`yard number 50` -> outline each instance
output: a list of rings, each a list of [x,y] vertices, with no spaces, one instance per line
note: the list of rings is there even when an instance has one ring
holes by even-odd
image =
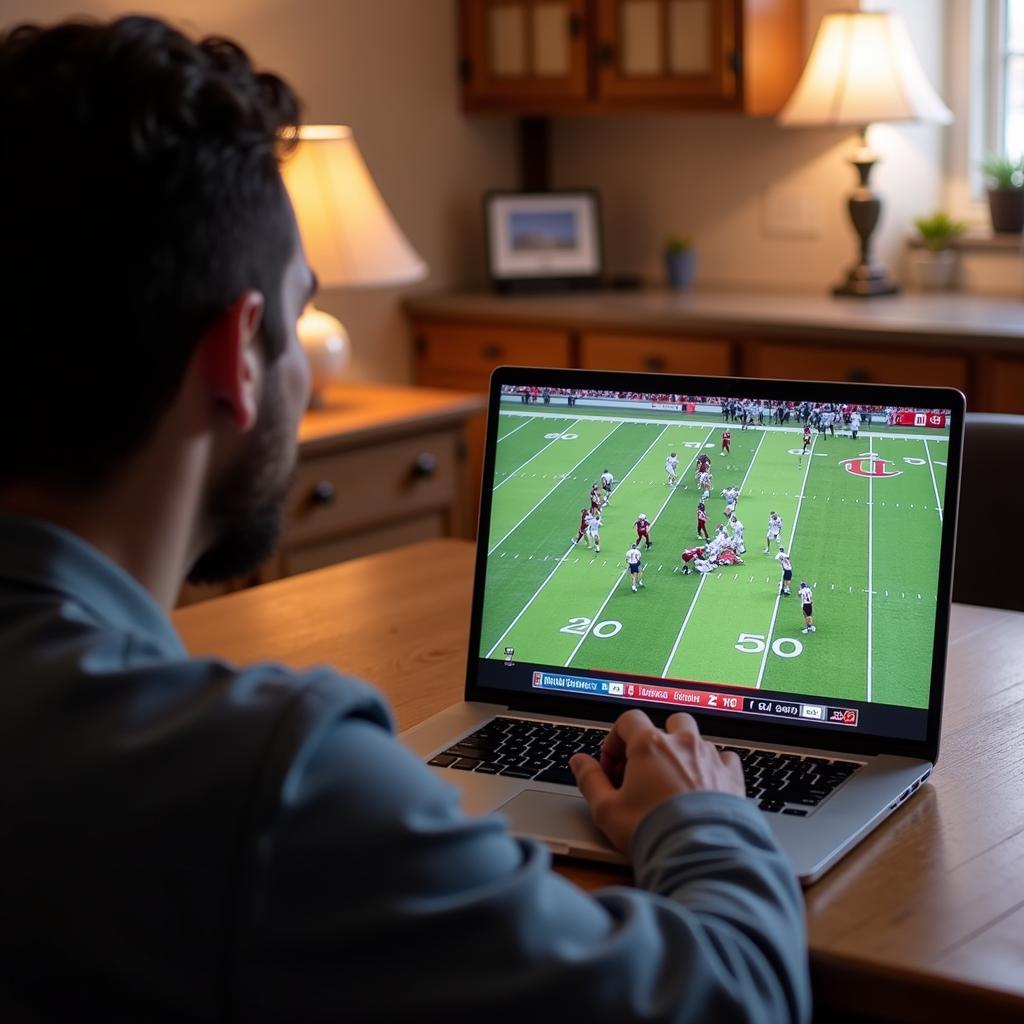
[[[766,645],[766,636],[758,634],[741,633],[734,648],[743,653],[758,654],[764,652]],[[802,652],[803,646],[801,642],[793,638],[781,637],[773,641],[771,649],[775,655],[784,658],[791,658],[799,656]]]

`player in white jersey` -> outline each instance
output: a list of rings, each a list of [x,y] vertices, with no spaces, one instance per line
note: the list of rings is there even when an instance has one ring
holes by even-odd
[[[731,539],[733,548],[737,555],[742,555],[746,550],[744,540],[744,526],[737,516],[733,515],[730,520],[732,531]]]
[[[600,540],[599,531],[602,523],[600,513],[596,513],[592,512],[587,519],[587,530],[589,538],[593,540],[596,553],[600,553]]]
[[[783,596],[790,596],[790,588],[792,577],[792,567],[790,559],[784,548],[780,544],[776,559],[780,564],[783,573],[780,593]]]
[[[635,541],[626,552],[626,562],[631,581],[631,588],[633,592],[637,592],[638,588],[644,586],[643,576],[642,555],[637,543]]]
[[[853,439],[857,440],[861,422],[861,414],[856,409],[851,413],[850,426]]]
[[[813,592],[806,581],[801,581],[799,592],[805,623],[805,627],[802,631],[804,634],[816,632],[816,628],[813,622]]]
[[[610,505],[611,494],[614,484],[614,479],[613,475],[609,470],[605,469],[600,478],[601,487],[604,494],[604,505]]]
[[[699,488],[701,492],[701,500],[706,502],[710,495],[712,483],[711,471],[706,471],[700,474],[698,482]]]
[[[730,520],[734,514],[739,492],[735,485],[722,490],[721,494],[725,501],[725,507],[724,514],[727,520]]]
[[[672,451],[666,460],[665,465],[665,470],[668,478],[667,483],[668,486],[676,486],[678,482],[679,461],[676,452]]]
[[[764,550],[765,555],[770,553],[770,546],[773,540],[778,546],[783,523],[781,519],[776,512],[772,511],[769,518],[766,539],[766,546]]]

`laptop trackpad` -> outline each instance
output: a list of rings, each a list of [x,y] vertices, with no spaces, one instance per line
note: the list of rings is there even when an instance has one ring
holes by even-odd
[[[566,844],[582,844],[612,849],[608,842],[593,824],[587,804],[581,796],[563,795],[537,790],[524,790],[497,809],[508,817],[511,832]]]

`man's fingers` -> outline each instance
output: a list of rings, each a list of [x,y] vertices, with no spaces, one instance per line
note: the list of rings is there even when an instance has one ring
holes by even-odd
[[[596,760],[586,754],[576,754],[569,760],[569,765],[576,779],[577,784],[583,796],[592,807],[596,801],[614,791],[614,787]]]
[[[625,759],[626,750],[631,741],[641,733],[654,730],[655,727],[648,716],[641,710],[634,708],[625,712],[616,720],[604,741],[603,749],[613,761]]]
[[[666,731],[671,734],[682,733],[690,733],[695,736],[699,736],[699,729],[693,716],[687,713],[680,713],[670,715],[666,722]]]

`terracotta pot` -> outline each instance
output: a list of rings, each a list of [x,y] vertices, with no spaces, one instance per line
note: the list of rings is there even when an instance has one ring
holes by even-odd
[[[1024,189],[994,189],[988,191],[988,199],[993,232],[998,233],[1012,233],[1019,234],[1024,228]]]

